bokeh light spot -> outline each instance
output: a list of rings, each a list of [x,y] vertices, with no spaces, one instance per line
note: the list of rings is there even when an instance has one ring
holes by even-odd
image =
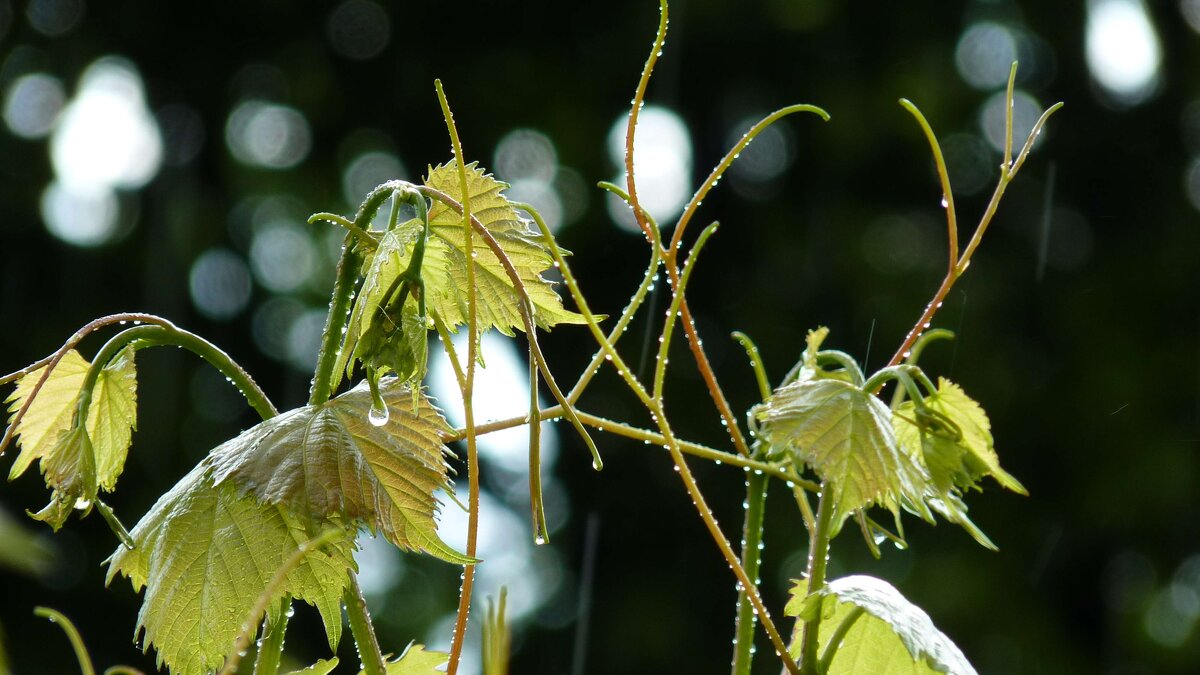
[[[1012,62],[1017,60],[1017,42],[1011,30],[1004,26],[993,22],[980,22],[969,27],[960,38],[955,51],[955,60],[958,71],[965,82],[978,89],[987,90],[1002,86],[1007,82]]]
[[[250,252],[251,267],[256,280],[271,292],[286,293],[296,290],[306,282],[315,262],[315,252],[313,243],[306,231],[297,225],[285,222],[272,222],[256,230],[251,243]]]
[[[199,312],[210,319],[221,321],[230,319],[242,311],[250,300],[251,288],[250,275],[245,263],[236,253],[225,249],[213,248],[201,254],[192,265],[189,277],[189,290],[192,301]]]
[[[339,55],[354,60],[367,60],[380,54],[386,46],[390,38],[390,22],[387,14],[380,5],[369,0],[348,0],[336,7],[329,17],[327,25],[327,36],[332,47]]]
[[[1086,59],[1092,77],[1117,104],[1131,106],[1142,102],[1151,96],[1158,87],[1161,64],[1161,49],[1159,39],[1141,0],[1089,0],[1087,7],[1086,42]]]
[[[311,142],[309,126],[302,114],[293,108],[250,99],[239,104],[230,114],[226,126],[225,133],[227,146],[237,160],[248,165],[271,169],[287,169],[299,164],[308,154]]]
[[[1192,206],[1200,211],[1200,157],[1195,157],[1189,164],[1185,172],[1184,185],[1185,193]]]
[[[497,145],[494,153],[493,164],[495,174],[499,180],[509,183],[520,180],[538,180],[547,184],[554,179],[557,169],[557,153],[551,140],[540,132],[530,129],[516,129],[505,135]]]
[[[58,79],[50,75],[42,73],[32,73],[23,76],[14,81],[9,88],[4,99],[3,114],[6,125],[15,135],[28,139],[37,139],[48,135],[53,128],[65,103],[66,97],[62,86]]]
[[[66,243],[81,247],[99,246],[109,242],[117,233],[119,206],[116,196],[112,191],[103,189],[82,189],[72,188],[58,181],[52,181],[43,192],[41,202],[41,215],[50,233]]]
[[[40,33],[49,37],[58,37],[66,34],[76,27],[83,16],[85,7],[83,0],[31,0],[26,9],[26,16],[31,27]]]

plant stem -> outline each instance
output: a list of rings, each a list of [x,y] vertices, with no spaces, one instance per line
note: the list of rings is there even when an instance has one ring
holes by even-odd
[[[152,346],[171,345],[181,347],[198,355],[224,375],[243,395],[251,407],[265,420],[278,415],[277,410],[251,376],[225,352],[206,340],[194,334],[171,325],[144,325],[125,330],[114,336],[98,352],[85,377],[79,399],[79,423],[84,423],[92,395],[92,390],[101,370],[127,345],[133,345],[134,350]]]
[[[285,595],[281,600],[281,605],[278,617],[274,622],[268,617],[264,619],[263,630],[263,637],[259,640],[254,670],[254,675],[277,675],[279,668],[289,619],[287,609],[291,602],[291,595]]]
[[[334,372],[344,340],[344,332],[349,321],[351,305],[362,259],[351,231],[346,235],[338,265],[328,314],[310,392],[309,404],[319,405],[329,400],[341,377],[341,372]]]
[[[364,675],[386,675],[386,668],[359,583],[353,570],[348,570],[349,582],[343,593],[343,600],[352,634],[357,646]]]
[[[861,607],[855,606],[840,623],[832,634],[818,664],[817,670],[821,673],[827,673],[842,641],[856,622],[866,611]]]
[[[810,549],[807,573],[807,592],[810,596],[824,588],[829,551],[831,522],[834,509],[834,486],[826,482],[822,482],[816,517],[816,526],[810,535]],[[822,616],[818,611],[815,616],[805,621],[802,630],[801,666],[804,675],[818,675],[819,624]]]
[[[759,575],[761,556],[765,502],[768,484],[768,475],[756,471],[748,473],[746,485],[747,493],[743,534],[741,563],[746,573],[757,586],[760,582]],[[750,675],[754,652],[754,632],[756,617],[746,589],[739,587],[737,604],[732,671],[733,675]]]
[[[81,675],[94,675],[94,668],[84,643],[78,631],[71,621],[64,615],[57,611],[46,607],[35,607],[34,615],[48,619],[52,622],[58,624],[66,635],[72,646],[81,670]]]

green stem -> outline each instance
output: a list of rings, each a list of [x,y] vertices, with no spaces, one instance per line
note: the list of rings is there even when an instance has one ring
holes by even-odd
[[[830,639],[818,663],[818,671],[823,674],[828,672],[833,659],[841,645],[842,641],[856,622],[866,611],[861,607],[855,606],[839,624],[835,631],[831,634]]]
[[[653,383],[653,396],[661,405],[670,343],[673,330],[680,313],[680,309],[685,296],[685,290],[699,256],[699,253],[711,235],[715,233],[719,226],[716,221],[704,229],[699,236],[690,253],[678,282],[672,293],[672,302],[668,310],[660,338],[660,343]]]
[[[828,482],[822,482],[821,490],[816,517],[816,526],[810,537],[810,549],[807,573],[807,592],[810,596],[824,588],[829,551],[832,516],[834,509],[834,496],[835,486]],[[801,666],[803,675],[818,675],[819,624],[822,616],[818,612],[812,618],[805,620],[802,629]]]
[[[340,382],[342,374],[336,367],[339,353],[343,347],[346,328],[349,322],[351,305],[362,262],[362,256],[354,241],[354,236],[352,232],[344,238],[342,253],[338,263],[331,300],[310,392],[309,403],[314,406],[327,402]]]
[[[208,341],[194,334],[171,325],[140,325],[126,330],[112,337],[99,351],[85,376],[77,404],[77,424],[85,424],[95,383],[102,369],[124,348],[129,345],[136,349],[152,346],[172,345],[184,348],[198,355],[224,375],[243,395],[251,407],[265,420],[278,415],[277,410],[251,376],[226,353]]]
[[[743,536],[741,562],[746,574],[756,585],[760,583],[761,554],[763,537],[763,523],[768,482],[768,476],[760,472],[748,472],[746,486],[747,492]],[[736,617],[732,671],[733,675],[750,675],[754,654],[754,636],[756,617],[746,589],[739,586]]]
[[[66,635],[72,646],[79,664],[82,675],[94,675],[95,671],[88,652],[78,631],[73,624],[66,616],[55,610],[45,607],[35,607],[34,615],[48,619],[52,622],[58,624]]]
[[[343,592],[343,600],[352,634],[358,648],[364,675],[386,675],[386,668],[359,583],[354,571],[348,571],[349,583]]]
[[[263,635],[259,641],[254,669],[254,675],[276,675],[279,669],[289,619],[287,609],[291,602],[291,596],[285,595],[281,600],[281,607],[276,621],[271,621],[269,617],[264,620]]]

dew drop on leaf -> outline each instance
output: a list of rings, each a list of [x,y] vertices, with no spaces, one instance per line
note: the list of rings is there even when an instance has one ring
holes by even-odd
[[[368,413],[368,420],[373,426],[380,427],[388,423],[389,419],[389,412],[387,407],[378,407],[372,405]]]

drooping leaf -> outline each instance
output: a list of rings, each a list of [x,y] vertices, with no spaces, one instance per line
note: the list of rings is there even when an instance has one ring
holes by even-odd
[[[54,549],[32,532],[28,530],[4,510],[0,510],[0,567],[31,576],[41,575],[50,569],[54,557]],[[7,672],[0,668],[0,673]]]
[[[419,318],[416,301],[410,292],[402,306],[386,311],[388,301],[397,299],[399,291],[397,280],[408,267],[410,249],[421,229],[418,222],[417,227],[399,227],[384,233],[374,253],[365,265],[363,286],[353,306],[347,328],[345,344],[335,364],[335,372],[349,371],[355,360],[361,360],[365,366],[377,369],[388,367],[403,381],[415,387],[423,379],[426,368],[427,327]]]
[[[235,484],[214,484],[209,464],[203,461],[159,500],[131,532],[137,548],[119,547],[109,559],[107,582],[119,573],[129,578],[135,590],[146,589],[137,627],[145,647],[155,646],[160,667],[165,663],[176,675],[199,675],[219,668],[261,591],[268,587],[275,573],[309,536],[302,521],[276,505],[260,503],[251,495],[239,495]],[[270,599],[268,606],[278,613],[284,593],[318,606],[331,644],[335,646],[341,630],[340,594],[348,581],[348,570],[354,570],[352,534],[347,530],[345,537],[304,557]]]
[[[431,651],[425,651],[424,645],[415,642],[410,644],[401,656],[385,664],[386,675],[441,675],[444,671],[440,668],[448,663],[449,655],[443,652]],[[364,675],[366,671],[360,671],[359,675]]]
[[[473,255],[476,265],[477,316],[481,330],[493,327],[510,336],[514,329],[524,330],[518,295],[500,261],[480,236],[472,236],[472,252],[466,250],[461,214],[435,200],[430,210],[431,235],[425,255],[423,276],[425,280],[429,307],[451,327],[465,324],[467,319],[467,260]],[[564,309],[552,283],[541,277],[541,273],[553,266],[553,259],[548,246],[503,194],[508,185],[496,180],[473,163],[467,166],[467,182],[471,212],[497,241],[514,266],[533,305],[535,324],[545,330],[558,323],[586,323],[582,315]],[[456,161],[430,168],[425,184],[464,202]]]
[[[136,372],[133,347],[125,347],[100,372],[93,387],[84,434],[67,437],[90,363],[73,350],[66,353],[38,393],[17,429],[20,452],[10,472],[10,480],[20,476],[35,459],[40,459],[49,486],[60,491],[60,500],[74,502],[74,498],[93,499],[98,487],[112,491],[122,470],[136,424]],[[12,421],[44,371],[38,369],[23,376],[8,399]],[[91,456],[85,460],[79,455],[86,442]],[[79,489],[63,489],[68,482]],[[89,472],[86,476],[77,472],[85,469]]]
[[[388,410],[387,421],[378,427],[369,417],[371,395],[366,383],[322,405],[300,407],[257,425],[215,449],[210,455],[216,483],[232,483],[264,503],[277,504],[314,524],[336,517],[348,522],[363,522],[403,550],[420,550],[452,563],[466,563],[472,560],[453,550],[437,536],[435,518],[440,506],[433,494],[437,489],[451,491],[445,456],[450,452],[438,435],[451,427],[423,394],[418,399],[418,408],[413,409],[411,391],[393,378],[384,378],[379,386]]]
[[[824,654],[835,632],[857,610],[863,610],[846,632],[829,665],[828,675],[858,675],[865,672],[874,675],[931,675],[936,672],[951,675],[977,675],[975,670],[960,650],[945,634],[938,630],[925,612],[905,598],[891,585],[880,579],[863,575],[854,575],[829,582],[821,591],[808,596],[804,581],[796,582],[784,614],[795,617],[820,617],[818,633],[819,653]],[[799,621],[790,650],[795,658],[799,658],[801,625]]]
[[[96,457],[96,470],[100,485],[105,491],[112,492],[123,469],[131,442],[132,433],[136,428],[136,382],[135,351],[132,346],[127,346],[118,353],[100,372],[95,385],[87,425]]]
[[[846,382],[830,378],[794,382],[777,389],[768,402],[756,411],[762,433],[775,448],[787,448],[797,461],[808,465],[835,493],[834,531],[850,513],[873,504],[882,506],[897,514],[901,505],[915,509],[924,519],[932,518],[922,500],[928,479],[923,468],[899,448],[890,420],[890,411],[878,398]]]
[[[1001,468],[995,450],[988,417],[979,404],[965,394],[959,386],[944,378],[939,378],[937,393],[924,399],[925,407],[953,423],[958,428],[958,434],[944,428],[931,427],[925,419],[918,419],[913,401],[907,401],[897,409],[897,416],[908,420],[897,420],[897,432],[908,449],[922,449],[934,479],[938,482],[949,482],[962,489],[974,487],[983,476],[990,475],[1005,488],[1026,495],[1026,490],[1016,479]],[[925,447],[919,442],[922,430],[927,443]]]
[[[9,479],[13,480],[23,474],[33,461],[47,455],[54,446],[60,434],[68,429],[74,414],[76,400],[90,364],[75,350],[67,351],[49,376],[15,430],[20,451],[10,471]],[[32,371],[19,379],[14,390],[4,401],[9,404],[10,425],[44,373],[44,367]]]
[[[93,447],[87,430],[83,427],[74,427],[59,436],[58,441],[52,449],[40,462],[47,485],[53,488],[51,502],[32,517],[47,523],[56,531],[61,528],[74,508],[85,510],[90,508],[97,495],[98,485]]]
[[[961,497],[966,490],[977,487],[984,475],[991,475],[1004,487],[1026,495],[1025,490],[1017,480],[1001,469],[994,449],[989,420],[981,407],[952,382],[941,377],[936,393],[925,398],[920,407],[912,401],[906,401],[895,410],[892,419],[898,441],[907,453],[923,463],[931,477],[926,498],[930,506],[949,521],[960,525],[985,548],[995,550],[996,546],[967,515],[968,508]]]

